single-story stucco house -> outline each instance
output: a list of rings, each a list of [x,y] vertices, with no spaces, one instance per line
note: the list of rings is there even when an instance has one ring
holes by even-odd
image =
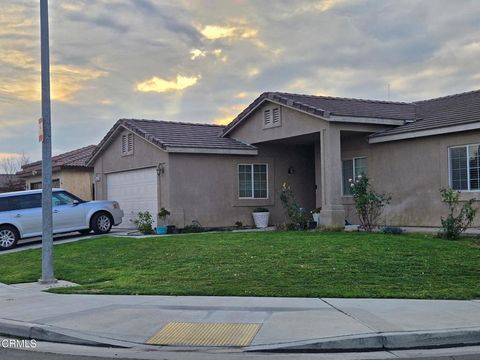
[[[94,198],[93,177],[93,167],[87,165],[86,163],[91,156],[96,146],[94,145],[90,145],[58,155],[52,157],[52,187],[60,187],[68,191],[85,200],[91,200]],[[41,189],[42,185],[42,161],[37,161],[22,166],[22,170],[17,172],[17,176],[25,181],[27,190]]]
[[[122,119],[117,122],[96,148],[87,165],[94,167],[95,190],[97,198],[118,200],[126,213],[125,226],[140,210],[148,210],[155,215],[161,206],[171,211],[170,223],[182,227],[196,221],[205,226],[233,226],[238,220],[247,225],[252,223],[251,211],[259,205],[271,211],[270,223],[275,224],[283,223],[286,218],[278,195],[284,181],[291,185],[301,206],[308,210],[321,207],[321,224],[328,226],[344,226],[345,220],[357,224],[348,179],[366,172],[377,191],[389,193],[392,197],[391,203],[385,210],[381,223],[396,226],[438,226],[445,209],[440,199],[439,189],[449,186],[461,191],[463,199],[480,198],[480,90],[412,103],[315,96],[273,92],[264,92],[227,126],[147,120]]]

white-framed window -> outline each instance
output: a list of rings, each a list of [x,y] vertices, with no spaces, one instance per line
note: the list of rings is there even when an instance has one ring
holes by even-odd
[[[268,198],[268,164],[238,164],[238,183],[239,187],[238,192],[240,199],[264,199]]]
[[[343,191],[343,196],[350,196],[352,195],[350,183],[349,179],[354,179],[361,175],[367,175],[367,157],[355,157],[357,158],[347,159],[342,161],[342,169]]]
[[[454,190],[465,191],[480,191],[480,144],[472,144],[468,145],[449,147],[449,184]]]
[[[263,113],[264,116],[263,121],[264,119],[263,127],[266,128],[281,126],[281,111],[280,107],[275,107],[273,108],[266,108]]]
[[[134,151],[134,135],[133,133],[130,133],[122,135],[121,142],[121,152],[123,156],[128,155],[132,155]]]

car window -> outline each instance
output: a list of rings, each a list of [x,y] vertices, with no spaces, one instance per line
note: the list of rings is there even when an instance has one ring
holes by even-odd
[[[34,194],[15,196],[0,199],[0,211],[7,211],[28,209],[41,207],[41,195],[39,192],[38,194]]]
[[[12,198],[0,198],[0,212],[5,211],[9,211],[13,210],[11,201],[9,200]]]
[[[24,209],[37,208],[41,207],[41,195],[39,192],[38,194],[34,194],[19,196],[17,198],[17,208],[20,209]]]
[[[69,205],[73,204],[74,200],[78,200],[69,194],[65,192],[54,192],[53,194],[52,201],[52,205],[55,206],[65,205]]]

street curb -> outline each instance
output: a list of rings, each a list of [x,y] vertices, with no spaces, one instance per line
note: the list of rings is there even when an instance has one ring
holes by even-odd
[[[131,348],[140,344],[121,341],[99,336],[94,336],[81,332],[54,326],[19,321],[6,319],[0,319],[0,335],[9,336],[27,339],[33,339],[41,341],[60,343],[105,347]]]
[[[442,330],[380,333],[346,336],[333,337],[294,342],[263,345],[255,345],[245,348],[244,351],[253,352],[335,352],[358,351],[399,350],[422,349],[428,349],[480,345],[480,327],[469,328]]]

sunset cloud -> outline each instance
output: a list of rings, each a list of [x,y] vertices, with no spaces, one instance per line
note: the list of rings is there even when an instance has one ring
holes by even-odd
[[[208,40],[216,40],[226,38],[233,38],[248,39],[257,37],[258,30],[249,27],[245,24],[228,26],[230,25],[207,25],[200,29],[200,33]]]
[[[200,78],[200,76],[190,76],[177,75],[175,80],[166,80],[155,76],[148,80],[141,82],[136,85],[136,90],[142,92],[158,92],[160,93],[172,91],[178,91],[192,86],[196,84]]]
[[[218,108],[217,112],[221,114],[214,119],[214,123],[218,125],[225,125],[231,122],[248,104],[236,104],[231,106],[223,107]]]
[[[200,57],[205,57],[207,53],[206,51],[203,51],[199,49],[194,49],[190,50],[190,52],[191,57],[189,58],[192,60],[194,60]]]
[[[62,102],[69,102],[73,100],[75,94],[85,88],[87,81],[96,79],[107,74],[105,71],[98,70],[68,65],[51,65],[51,99]],[[29,58],[19,55],[19,65],[31,70],[30,74],[20,78],[11,79],[11,78],[0,79],[0,96],[2,95],[28,101],[41,101],[41,95],[40,70],[38,64],[33,64],[24,60]],[[9,59],[15,59],[15,56]]]

